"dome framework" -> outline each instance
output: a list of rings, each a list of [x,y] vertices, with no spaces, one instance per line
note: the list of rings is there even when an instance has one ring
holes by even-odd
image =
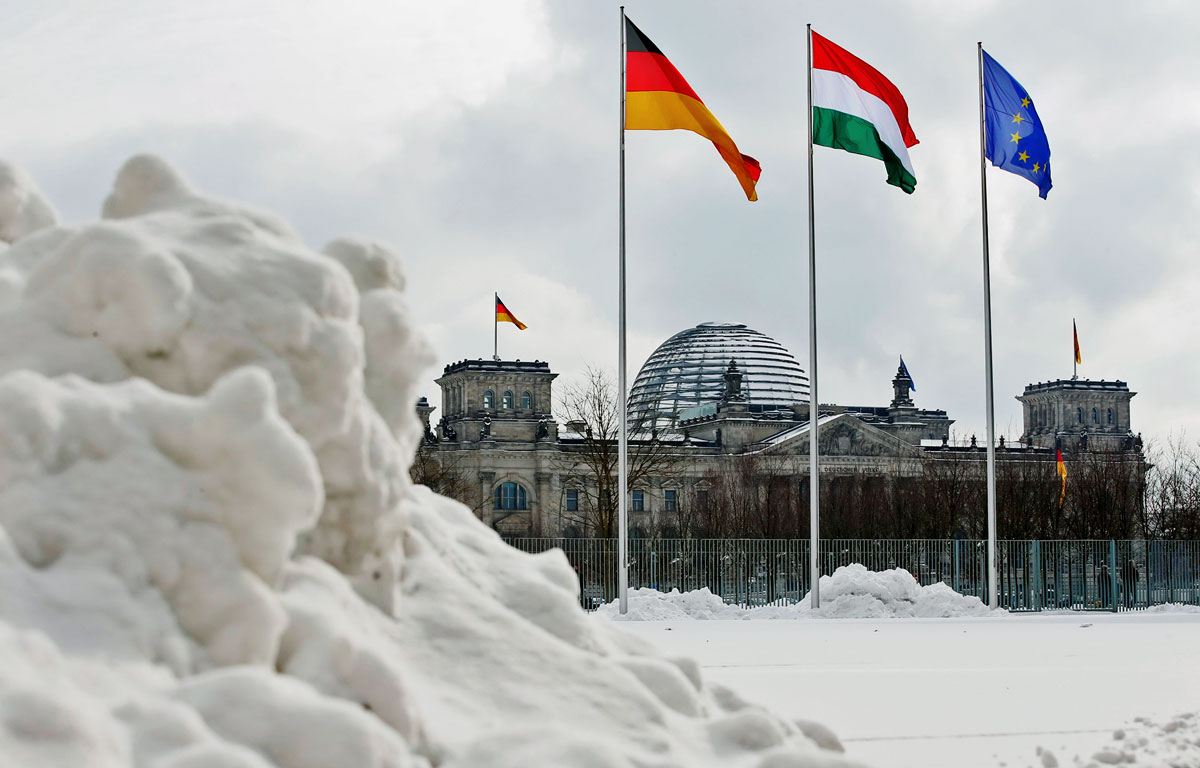
[[[743,324],[707,322],[673,335],[652,353],[640,370],[630,391],[628,407],[631,428],[640,431],[675,432],[682,413],[691,408],[719,402],[724,392],[724,376],[732,359],[743,374],[742,387],[750,412],[759,413],[786,409],[809,402],[808,376],[789,351],[772,338]]]

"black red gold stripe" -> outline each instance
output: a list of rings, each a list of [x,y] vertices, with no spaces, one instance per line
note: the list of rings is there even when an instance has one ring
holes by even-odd
[[[749,201],[757,200],[755,186],[761,174],[761,167],[756,159],[742,154],[731,137],[662,51],[626,17],[626,117],[625,126],[627,130],[690,130],[712,141],[741,184]]]
[[[506,307],[497,295],[496,300],[496,322],[509,322],[517,326],[519,330],[524,330],[528,327],[519,321]]]

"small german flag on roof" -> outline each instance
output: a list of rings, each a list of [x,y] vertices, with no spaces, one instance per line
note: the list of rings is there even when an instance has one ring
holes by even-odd
[[[495,296],[496,310],[496,322],[509,322],[517,326],[519,330],[524,330],[528,327],[519,321],[506,307],[498,295]]]

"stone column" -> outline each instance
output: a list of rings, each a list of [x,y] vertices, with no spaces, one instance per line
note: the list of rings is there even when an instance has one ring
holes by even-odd
[[[552,499],[553,492],[552,485],[553,473],[538,471],[535,475],[537,501],[531,506],[530,515],[531,530],[538,535],[546,535],[546,530],[543,524],[551,513],[556,500]]]
[[[479,476],[481,487],[481,493],[483,500],[483,507],[481,511],[481,520],[490,528],[493,524],[493,502],[492,485],[495,479],[495,472],[491,471],[480,471]]]

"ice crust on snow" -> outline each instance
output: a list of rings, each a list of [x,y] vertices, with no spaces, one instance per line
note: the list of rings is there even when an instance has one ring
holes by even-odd
[[[723,620],[825,618],[919,618],[984,616],[1007,612],[1002,609],[992,610],[977,597],[962,595],[943,583],[922,586],[904,568],[879,572],[871,571],[861,564],[856,563],[837,568],[834,573],[820,578],[820,606],[816,609],[811,608],[811,593],[805,595],[798,603],[747,608],[729,604],[706,588],[681,593],[677,589],[665,594],[649,587],[629,590],[628,613],[620,615],[617,600],[601,606],[596,613],[616,621]]]
[[[406,472],[419,435],[414,388],[431,357],[405,306],[401,259],[379,244],[343,238],[316,252],[271,214],[206,197],[159,158],[139,155],[120,169],[99,221],[64,225],[21,171],[0,165],[0,247],[0,766],[289,767],[499,768],[525,766],[805,768],[848,765],[827,728],[783,720],[702,679],[695,662],[664,658],[614,625],[596,621],[579,610],[576,577],[560,551],[531,556],[509,548],[463,506],[411,485]]]

